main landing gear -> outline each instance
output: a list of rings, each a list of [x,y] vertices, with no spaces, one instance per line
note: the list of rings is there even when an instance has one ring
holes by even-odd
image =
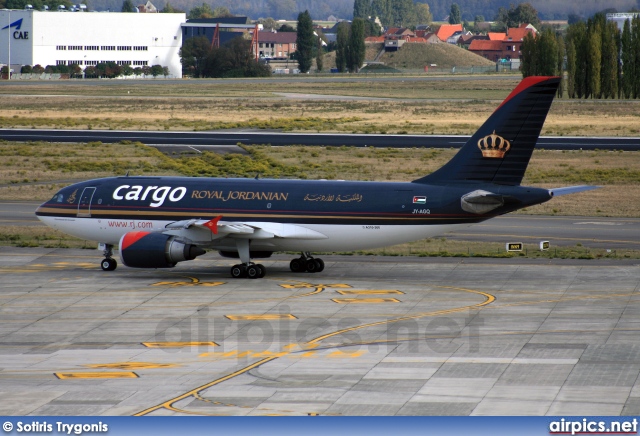
[[[114,271],[117,267],[117,261],[112,258],[113,254],[113,245],[107,243],[103,252],[104,257],[106,258],[101,261],[101,266],[102,270],[107,271]]]
[[[240,259],[243,263],[237,264],[231,267],[230,273],[233,278],[248,278],[252,279],[263,278],[266,274],[266,268],[261,264],[256,264],[252,262],[251,263],[249,246],[251,242],[247,239],[236,239],[236,245]]]
[[[290,267],[291,271],[296,273],[305,272],[314,273],[323,271],[325,265],[322,259],[318,258],[314,258],[307,252],[303,252],[300,258],[294,259],[290,262]]]
[[[231,269],[230,273],[233,278],[242,278],[246,277],[251,279],[262,278],[266,275],[266,268],[261,264],[248,263],[250,265],[240,264],[234,265]]]

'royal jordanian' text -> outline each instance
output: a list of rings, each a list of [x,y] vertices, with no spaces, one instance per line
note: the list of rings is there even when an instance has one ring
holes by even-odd
[[[265,192],[243,191],[228,191],[230,192],[218,191],[194,190],[191,196],[192,199],[217,199],[225,202],[231,200],[257,200],[280,201],[286,201],[288,197],[288,193],[276,192]]]

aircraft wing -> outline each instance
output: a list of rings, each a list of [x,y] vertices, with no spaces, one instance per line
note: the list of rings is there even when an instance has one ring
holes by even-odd
[[[209,220],[196,219],[179,221],[169,224],[166,228],[166,233],[182,236],[194,241],[206,239],[212,240],[226,237],[246,239],[269,239],[273,238],[306,239],[310,240],[321,239],[327,239],[327,236],[319,232],[298,225],[282,223],[264,222],[237,222],[221,221],[222,216]]]
[[[599,186],[585,185],[580,185],[576,186],[557,188],[553,188],[548,191],[554,196],[558,196],[577,193],[596,189],[600,188]]]

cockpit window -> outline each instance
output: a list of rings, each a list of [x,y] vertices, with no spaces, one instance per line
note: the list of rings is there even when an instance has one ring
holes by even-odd
[[[62,203],[64,199],[64,197],[62,193],[58,193],[54,195],[51,202]]]

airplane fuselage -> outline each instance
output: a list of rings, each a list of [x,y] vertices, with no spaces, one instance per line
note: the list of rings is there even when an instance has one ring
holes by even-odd
[[[115,245],[125,233],[136,231],[157,231],[176,221],[222,216],[223,220],[242,223],[295,224],[322,234],[324,238],[288,238],[252,239],[251,249],[265,251],[348,251],[392,245],[435,236],[520,208],[546,201],[551,198],[546,189],[472,183],[452,186],[406,183],[253,179],[187,178],[183,177],[116,177],[86,181],[63,189],[36,211],[37,216],[48,225],[77,237]],[[461,208],[461,197],[479,188],[514,200],[486,214],[468,213]],[[235,242],[227,238],[212,238],[208,247],[221,250],[235,250]]]

